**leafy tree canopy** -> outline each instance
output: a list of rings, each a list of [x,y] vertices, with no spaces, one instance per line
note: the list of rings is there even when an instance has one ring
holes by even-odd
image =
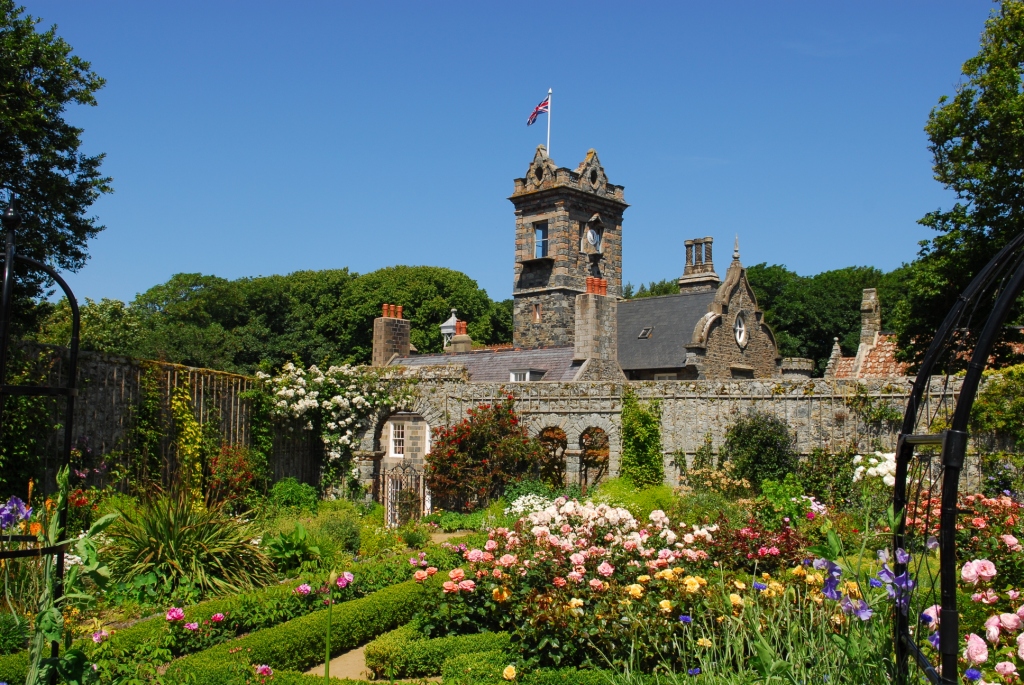
[[[906,300],[893,312],[901,346],[912,361],[920,360],[938,326],[973,276],[1014,236],[1024,229],[1024,199],[1019,181],[1024,175],[1024,91],[1021,86],[1024,69],[1024,4],[1017,0],[1005,0],[986,23],[978,54],[963,63],[963,79],[952,98],[943,96],[931,112],[926,127],[936,180],[955,193],[957,200],[951,208],[931,211],[918,222],[938,232],[934,238],[922,242],[919,257],[908,272]],[[1022,309],[1020,305],[1012,315],[1019,323]],[[997,358],[1006,354],[1006,348],[997,351]]]
[[[111,192],[110,179],[99,172],[104,155],[86,155],[80,151],[82,129],[72,126],[63,118],[68,105],[96,105],[95,94],[105,81],[93,72],[89,63],[72,54],[72,47],[56,34],[56,26],[42,32],[35,30],[39,22],[10,0],[0,0],[0,184],[16,196],[23,221],[18,248],[22,254],[72,272],[82,266],[87,258],[86,245],[103,227],[85,213],[101,194]],[[18,272],[19,297],[25,301],[42,295],[47,281],[36,272]],[[23,318],[39,311],[28,307],[16,308]]]
[[[82,348],[249,374],[262,366],[276,368],[296,357],[304,364],[369,363],[372,352],[372,323],[385,303],[403,305],[405,317],[412,321],[412,342],[421,353],[442,351],[439,325],[456,307],[460,319],[468,321],[472,339],[484,344],[511,341],[511,301],[494,302],[467,275],[444,268],[396,266],[359,276],[346,270],[302,271],[287,275],[229,280],[204,274],[177,274],[165,283],[152,287],[127,304],[116,300],[86,301],[82,307]],[[70,336],[70,310],[65,300],[53,306],[34,337],[43,343],[66,344]]]

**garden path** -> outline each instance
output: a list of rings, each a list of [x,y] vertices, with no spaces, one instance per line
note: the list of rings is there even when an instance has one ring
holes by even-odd
[[[450,533],[440,532],[430,533],[430,541],[435,544],[443,542],[455,537],[461,537],[473,532],[474,531],[458,531]]]
[[[366,667],[364,654],[365,646],[363,646],[340,655],[331,660],[330,665],[331,678],[361,680],[367,678],[368,672]],[[393,681],[413,683],[430,682],[441,682],[441,677],[431,677]],[[306,675],[324,676],[324,665],[322,664],[307,671]]]

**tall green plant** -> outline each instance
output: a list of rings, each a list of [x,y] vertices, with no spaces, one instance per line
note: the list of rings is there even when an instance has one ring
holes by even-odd
[[[629,480],[639,489],[660,484],[664,481],[664,467],[660,429],[660,403],[656,400],[641,404],[635,394],[628,388],[624,394],[621,418],[622,426],[622,455],[620,467],[620,475]]]
[[[755,412],[741,418],[728,430],[722,452],[725,460],[734,463],[736,475],[747,480],[757,489],[764,480],[784,481],[785,475],[796,471],[797,458],[788,424],[775,416],[764,412]]]
[[[165,591],[172,592],[180,588],[194,587],[204,594],[221,594],[240,591],[267,584],[272,578],[270,560],[251,541],[255,534],[250,527],[227,515],[222,505],[206,506],[181,487],[176,493],[157,497],[133,512],[121,511],[122,519],[110,531],[111,566],[122,581],[129,581],[152,572],[163,582]]]

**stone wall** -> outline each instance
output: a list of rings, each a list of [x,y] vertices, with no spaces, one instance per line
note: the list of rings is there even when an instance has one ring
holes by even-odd
[[[78,386],[72,434],[75,447],[92,451],[95,461],[105,461],[113,468],[123,464],[134,448],[133,426],[144,392],[145,376],[159,400],[159,422],[164,436],[160,445],[160,459],[165,480],[169,479],[175,468],[176,452],[172,437],[174,425],[170,409],[170,400],[175,388],[188,387],[197,420],[204,425],[214,420],[224,443],[248,446],[251,440],[249,402],[241,396],[253,387],[255,379],[240,375],[161,362],[144,361],[113,355],[84,351],[79,354]],[[279,426],[276,432],[270,466],[275,480],[289,476],[311,483],[318,483],[323,455],[323,444],[309,433],[295,426]],[[21,348],[36,360],[46,384],[65,386],[68,368],[68,349],[32,344]],[[42,459],[45,472],[51,474],[59,458],[64,432],[60,430],[53,433],[49,452]],[[53,399],[54,424],[63,421],[63,400]]]
[[[445,377],[444,369],[422,369],[431,376],[417,385],[413,410],[431,425],[449,425],[465,418],[469,409],[512,393],[524,422],[534,436],[547,427],[560,427],[567,435],[570,472],[580,445],[580,437],[587,428],[596,427],[606,431],[610,444],[610,473],[617,474],[621,450],[620,431],[621,400],[625,388],[631,388],[644,400],[660,400],[662,413],[662,442],[665,455],[667,482],[676,483],[679,458],[689,462],[708,434],[716,451],[722,445],[727,429],[739,418],[755,410],[770,413],[786,421],[792,430],[799,453],[808,454],[815,448],[836,449],[852,446],[861,451],[892,448],[899,428],[867,425],[846,403],[857,390],[858,382],[817,379],[765,379],[761,380],[598,382],[468,383],[459,377]],[[865,381],[860,384],[872,396],[902,410],[913,380],[908,378],[885,381]],[[381,430],[387,417],[379,417],[376,430],[367,430],[361,438],[360,453],[369,461],[374,451],[379,454]],[[933,415],[937,404],[950,408],[959,386],[942,391],[938,378],[926,400]]]
[[[554,347],[573,346],[573,334],[575,330],[575,299],[578,292],[569,290],[546,290],[532,293],[528,296],[516,296],[513,305],[513,319],[515,323],[515,346],[523,348]],[[539,306],[539,321],[534,321],[534,306]]]

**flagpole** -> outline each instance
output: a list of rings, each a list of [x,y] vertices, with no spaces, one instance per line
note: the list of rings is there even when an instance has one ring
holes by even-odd
[[[550,151],[550,143],[551,121],[551,106],[552,90],[553,89],[549,88],[548,97],[548,105],[547,136],[547,144],[546,148],[549,159],[551,158]]]

